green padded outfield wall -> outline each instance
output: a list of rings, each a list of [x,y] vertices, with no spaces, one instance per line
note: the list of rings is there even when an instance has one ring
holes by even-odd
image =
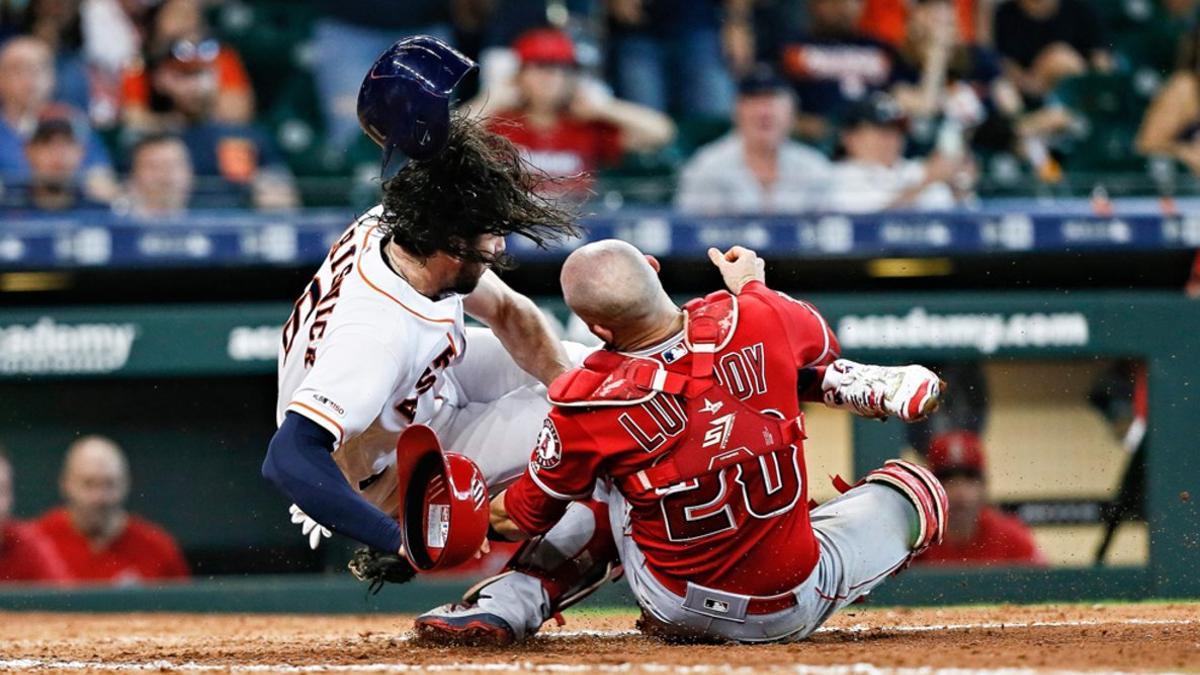
[[[274,363],[278,329],[291,307],[279,304],[248,305],[66,308],[5,310],[0,317],[0,440],[10,451],[18,474],[17,515],[32,515],[56,502],[56,478],[63,449],[76,434],[94,432],[114,436],[131,454],[135,483],[131,506],[175,531],[190,555],[212,562],[248,551],[298,557],[297,569],[320,570],[324,559],[304,553],[286,517],[286,502],[261,481],[257,469],[274,425]],[[1200,597],[1200,454],[1196,441],[1200,427],[1200,357],[1200,305],[1168,293],[1072,293],[833,295],[812,297],[837,331],[847,357],[877,362],[964,358],[1008,359],[1142,357],[1149,363],[1151,405],[1149,463],[1150,568],[1143,569],[997,573],[980,575],[962,590],[944,589],[940,596],[973,599],[1002,598],[1013,583],[1026,584],[1028,599],[1063,597]],[[862,422],[854,425],[857,468],[877,465],[896,444],[900,426]],[[907,575],[876,594],[899,602],[928,598],[929,583],[936,575]],[[561,302],[544,304],[561,318]],[[220,572],[218,561],[203,569]]]

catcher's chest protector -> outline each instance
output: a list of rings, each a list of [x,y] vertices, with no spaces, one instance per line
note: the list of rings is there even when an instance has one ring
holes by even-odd
[[[654,465],[627,476],[618,476],[625,494],[667,493],[693,479],[799,443],[804,437],[803,415],[787,420],[753,409],[717,381],[714,364],[737,330],[738,310],[737,299],[727,293],[716,293],[686,304],[685,342],[691,357],[689,374],[667,371],[659,361],[609,352],[597,352],[583,366],[554,382],[549,393],[553,404],[570,407],[633,406],[664,394],[679,397],[684,411],[686,429],[655,460]]]

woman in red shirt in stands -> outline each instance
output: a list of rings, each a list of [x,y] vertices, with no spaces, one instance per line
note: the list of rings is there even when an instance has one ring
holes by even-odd
[[[551,27],[524,32],[512,45],[520,65],[514,77],[484,91],[467,105],[472,114],[486,118],[489,130],[506,137],[525,150],[530,163],[547,174],[556,185],[547,192],[574,193],[587,191],[592,181],[590,174],[599,169],[616,165],[624,153],[654,150],[672,141],[676,129],[670,118],[650,108],[615,99],[601,83],[580,77],[574,45],[566,33]]]

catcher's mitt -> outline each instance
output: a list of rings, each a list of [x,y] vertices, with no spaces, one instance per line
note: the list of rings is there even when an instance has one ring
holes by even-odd
[[[394,552],[386,552],[365,546],[357,549],[348,564],[349,569],[356,579],[370,583],[369,592],[376,595],[386,583],[402,584],[411,580],[417,572],[404,557]]]

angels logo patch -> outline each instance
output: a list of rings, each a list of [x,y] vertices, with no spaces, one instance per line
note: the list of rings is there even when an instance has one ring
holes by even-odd
[[[562,456],[562,449],[558,433],[551,419],[546,419],[537,439],[534,452],[534,461],[540,468],[551,469],[555,467],[560,463]]]

